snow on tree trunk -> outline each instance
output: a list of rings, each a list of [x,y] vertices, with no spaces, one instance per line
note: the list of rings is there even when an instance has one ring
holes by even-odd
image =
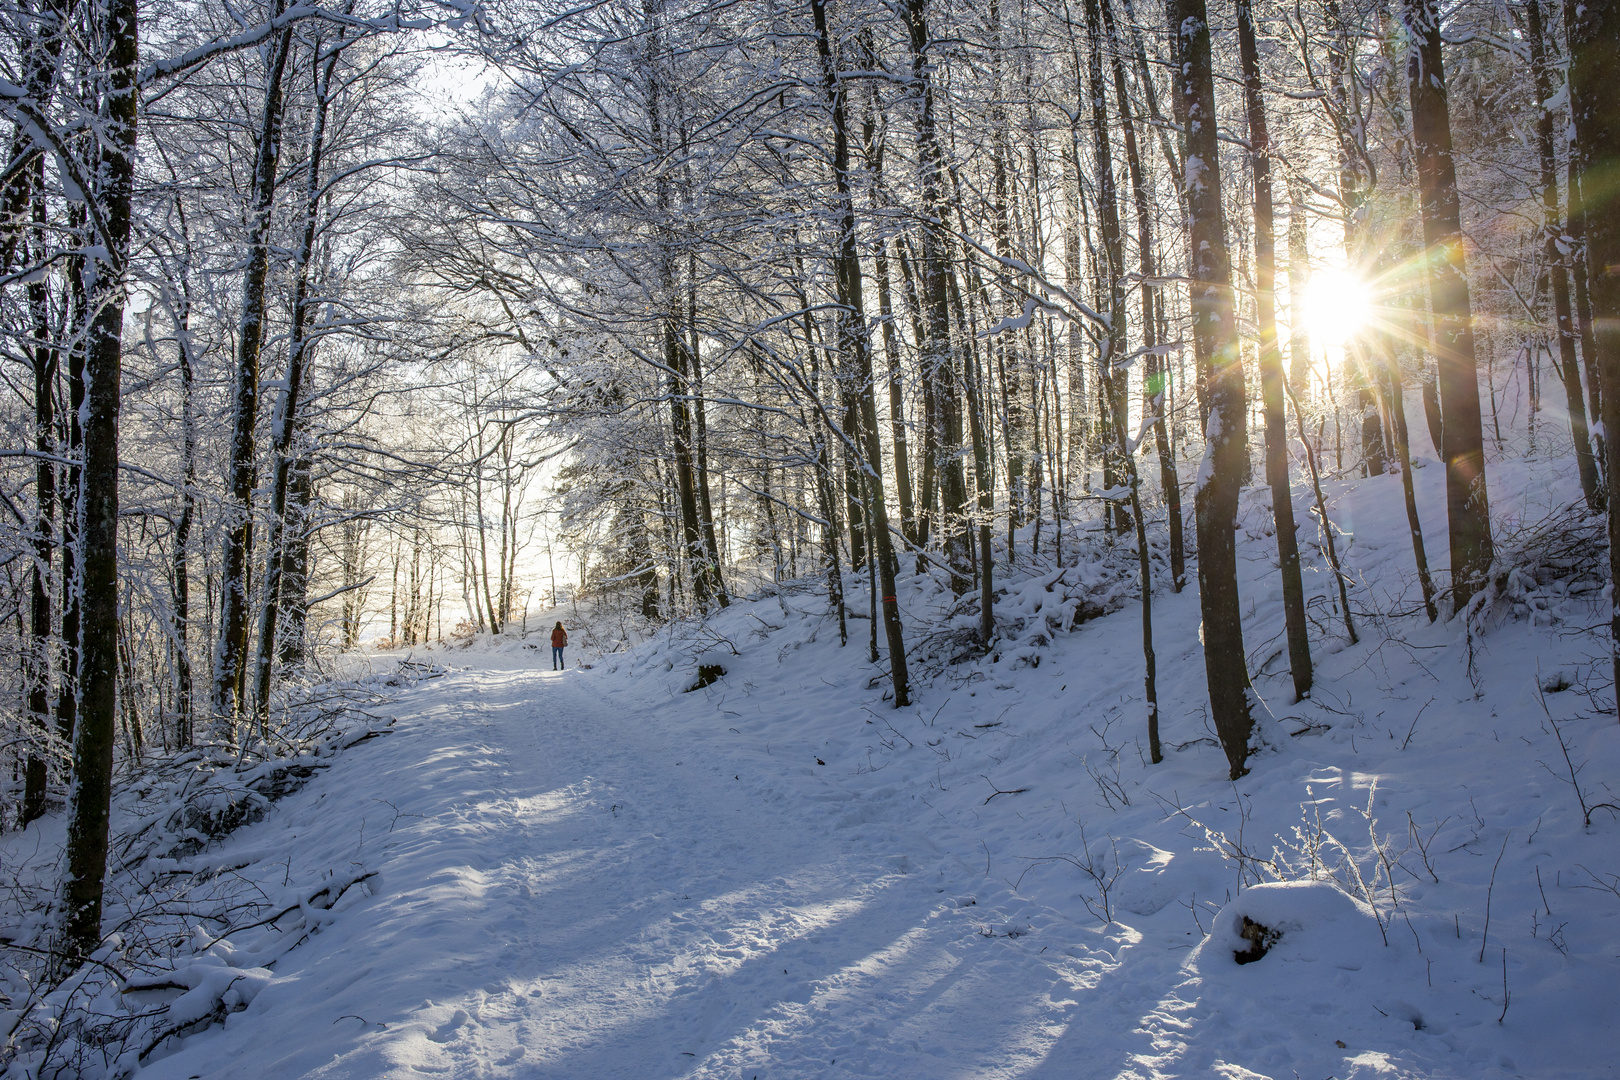
[[[1250,685],[1243,642],[1234,532],[1238,498],[1247,463],[1246,398],[1222,202],[1209,30],[1204,0],[1171,0],[1168,10],[1177,63],[1174,91],[1186,123],[1185,193],[1188,218],[1188,287],[1201,406],[1207,415],[1205,452],[1194,490],[1203,645],[1212,719],[1228,760],[1233,780],[1245,773],[1253,722]]]

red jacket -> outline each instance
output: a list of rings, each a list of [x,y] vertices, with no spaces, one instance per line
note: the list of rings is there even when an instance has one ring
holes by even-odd
[[[560,627],[553,630],[551,636],[551,643],[554,648],[561,648],[567,646],[567,638],[566,631]]]

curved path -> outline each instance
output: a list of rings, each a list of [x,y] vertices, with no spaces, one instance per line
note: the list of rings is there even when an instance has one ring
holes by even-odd
[[[269,850],[293,882],[356,863],[380,873],[372,896],[341,907],[321,933],[277,963],[275,981],[246,1009],[149,1064],[142,1077],[277,1078],[482,1077],[654,1080],[664,1077],[963,1077],[1115,1075],[1151,1061],[1151,1041],[1100,995],[1086,995],[1094,1026],[1076,1023],[1080,990],[1110,991],[1127,938],[1097,938],[1095,949],[1043,943],[945,890],[945,877],[907,855],[876,852],[840,826],[836,802],[782,796],[740,760],[707,759],[668,740],[652,714],[634,715],[606,702],[592,673],[516,669],[458,671],[405,692],[395,734],[345,755],[333,769],[231,842]]]

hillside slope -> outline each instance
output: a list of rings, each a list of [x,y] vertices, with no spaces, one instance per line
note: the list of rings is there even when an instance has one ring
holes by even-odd
[[[405,693],[396,735],[355,753],[229,841],[296,869],[360,858],[380,876],[276,967],[264,990],[224,1024],[157,1051],[141,1075],[605,1077],[1603,1077],[1617,1072],[1608,1033],[1620,1018],[1620,821],[1599,803],[1619,803],[1620,739],[1593,625],[1599,593],[1576,557],[1551,567],[1524,560],[1477,627],[1367,614],[1413,607],[1396,479],[1381,478],[1338,493],[1363,642],[1346,648],[1336,616],[1319,603],[1314,700],[1287,705],[1262,505],[1246,514],[1250,661],[1274,716],[1250,775],[1232,785],[1200,712],[1204,680],[1194,591],[1156,598],[1167,761],[1147,764],[1140,698],[1140,638],[1135,605],[1065,631],[1086,568],[1026,572],[998,605],[1008,635],[988,657],[934,666],[907,710],[884,702],[882,672],[864,663],[864,621],[843,648],[819,595],[784,589],[579,669],[553,675],[523,648],[457,654],[453,674]],[[1565,494],[1542,473],[1492,475],[1506,558]],[[919,654],[954,649],[948,596],[922,576],[901,597]],[[1246,917],[1271,951],[1241,965]],[[699,664],[726,674],[691,693]],[[1444,523],[1424,520],[1434,548]]]

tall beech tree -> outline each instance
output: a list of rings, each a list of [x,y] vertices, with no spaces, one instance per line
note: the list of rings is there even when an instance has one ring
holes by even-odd
[[[949,292],[951,242],[945,204],[945,158],[938,131],[938,107],[933,73],[935,41],[929,31],[927,0],[906,0],[902,12],[907,32],[915,101],[918,166],[919,230],[918,287],[923,337],[919,343],[924,381],[931,391],[928,425],[933,444],[932,472],[936,477],[941,508],[939,528],[955,592],[965,592],[971,580],[965,469],[959,449],[963,444],[963,391],[960,359],[951,339]],[[926,476],[924,506],[930,502]]]
[[[1271,492],[1290,668],[1296,699],[1308,698],[1312,684],[1312,667],[1289,470],[1283,365],[1276,318],[1276,262],[1270,139],[1262,93],[1259,56],[1249,0],[1234,0],[1243,73],[1253,187],[1254,244],[1259,355],[1265,426],[1265,477]]]
[[[1620,95],[1615,95],[1612,80],[1620,60],[1620,4],[1565,0],[1564,16],[1570,51],[1568,81],[1574,132],[1572,170],[1578,169],[1588,281],[1595,366],[1600,375],[1602,420],[1606,432],[1620,431],[1620,200],[1615,194],[1620,177]],[[1613,478],[1620,475],[1620,439],[1605,435],[1606,470],[1611,487],[1607,514],[1611,582],[1620,583],[1620,499],[1614,498]],[[1620,589],[1612,590],[1611,642],[1616,687],[1620,685]]]
[[[1185,124],[1185,198],[1187,210],[1187,283],[1200,402],[1205,415],[1205,449],[1195,485],[1195,515],[1203,647],[1211,715],[1234,780],[1245,774],[1254,719],[1243,637],[1234,534],[1238,499],[1247,467],[1247,403],[1223,207],[1209,25],[1204,0],[1170,0],[1167,10],[1173,45],[1173,92]]]
[[[136,0],[108,0],[105,25],[107,62],[99,105],[97,186],[94,191],[99,245],[85,260],[85,290],[93,320],[88,325],[85,368],[86,396],[80,523],[82,620],[78,658],[78,703],[64,879],[61,952],[74,961],[86,959],[100,943],[118,697],[118,595],[119,427],[122,341],[137,133],[139,26]]]
[[[1550,53],[1540,0],[1525,0],[1524,9],[1532,75],[1531,85],[1536,113],[1535,135],[1542,203],[1542,280],[1539,292],[1550,293],[1553,304],[1555,352],[1554,363],[1565,390],[1570,435],[1583,496],[1591,511],[1603,509],[1603,495],[1591,441],[1577,350],[1577,337],[1570,288],[1569,259],[1564,255],[1555,133],[1556,119],[1552,106],[1554,58]]]
[[[271,218],[275,200],[282,133],[283,101],[282,85],[294,32],[290,25],[277,35],[269,58],[254,161],[232,407],[233,426],[230,455],[230,492],[232,519],[222,551],[222,597],[213,679],[212,703],[215,716],[234,717],[242,712],[248,662],[251,592],[249,578],[250,547],[253,531],[253,496],[256,480],[256,428],[258,413],[259,374],[267,303],[266,281],[269,274]]]
[[[1485,585],[1493,554],[1481,420],[1475,335],[1466,266],[1439,18],[1431,0],[1405,0],[1402,12],[1409,40],[1407,75],[1425,251],[1423,257],[1433,321],[1432,346],[1438,363],[1442,456],[1445,467],[1453,610],[1460,613]]]
[[[897,568],[886,505],[879,424],[876,410],[870,332],[865,312],[853,193],[850,181],[850,155],[846,90],[839,77],[829,26],[826,0],[810,0],[833,139],[832,160],[835,188],[838,247],[835,258],[839,309],[837,313],[838,341],[841,354],[858,380],[859,437],[866,512],[871,528],[876,579],[871,584],[875,594],[881,589],[881,607],[896,708],[909,704],[909,682],[903,632],[896,593]]]
[[[285,564],[289,490],[293,489],[294,439],[300,422],[299,409],[309,359],[311,319],[310,268],[323,194],[322,163],[333,75],[343,53],[343,40],[324,45],[320,36],[315,37],[315,56],[326,55],[324,63],[315,62],[313,110],[298,240],[293,253],[293,291],[285,373],[272,421],[271,448],[273,459],[257,645],[254,659],[253,706],[262,737],[268,735],[272,667],[277,656],[277,625],[281,607]]]

